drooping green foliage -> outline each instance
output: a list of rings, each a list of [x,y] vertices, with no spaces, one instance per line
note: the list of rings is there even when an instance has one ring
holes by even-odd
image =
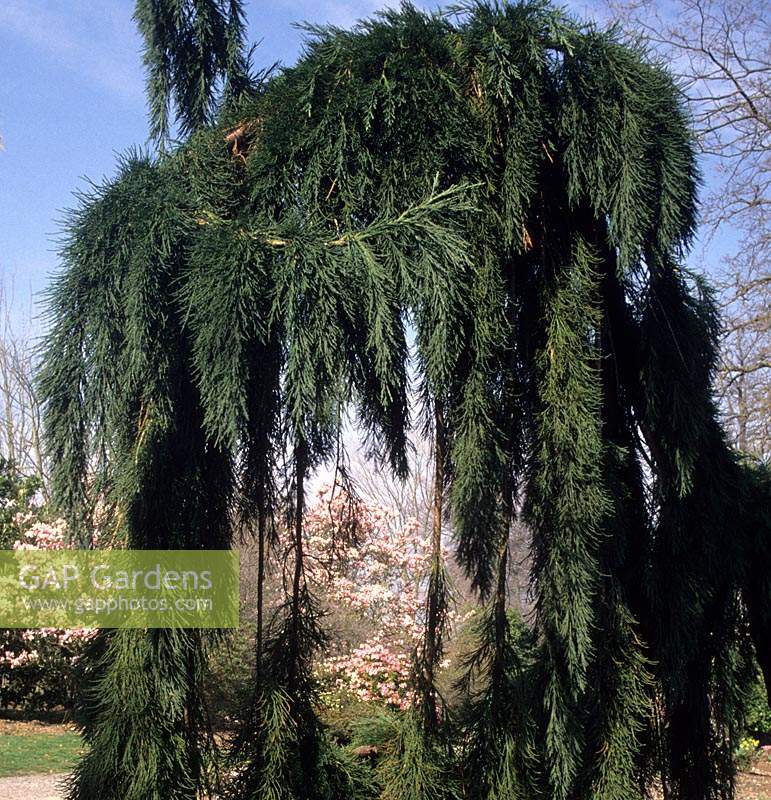
[[[482,615],[477,634],[479,645],[467,658],[466,669],[460,687],[469,699],[463,711],[462,728],[468,752],[463,764],[464,795],[475,800],[495,800],[499,798],[524,799],[544,796],[546,785],[540,742],[539,688],[541,681],[537,668],[537,652],[535,638],[522,619],[496,602]]]
[[[169,96],[185,111],[186,142],[158,159],[129,155],[113,182],[94,189],[71,219],[64,269],[51,291],[52,322],[42,383],[56,495],[85,542],[89,491],[102,492],[130,546],[227,547],[236,514],[259,533],[261,569],[279,530],[285,538],[287,601],[264,631],[260,612],[255,694],[235,746],[234,798],[420,797],[622,799],[640,797],[658,776],[675,800],[731,797],[732,758],[754,651],[769,682],[768,476],[728,451],[710,392],[718,324],[707,290],[677,263],[694,233],[697,172],[680,89],[641,47],[572,20],[543,2],[472,4],[451,15],[425,14],[406,4],[348,30],[311,27],[302,59],[214,112],[217,82],[231,73],[240,13],[202,2],[181,13],[153,40],[167,12],[139,4],[156,98],[156,134],[164,132]],[[416,664],[418,707],[383,736],[374,777],[331,742],[317,715],[313,657],[325,642],[317,605],[305,581],[302,527],[306,482],[318,466],[336,456],[346,415],[354,414],[368,454],[403,475],[410,426],[418,420],[435,441],[435,512],[424,643]],[[208,773],[208,743],[198,726],[200,639],[108,635],[94,666],[96,687],[112,687],[109,704],[95,691],[83,708],[89,750],[71,786],[72,800],[138,796],[154,783],[192,799]],[[440,709],[434,669],[442,650],[448,596],[441,561],[449,521],[459,561],[488,606],[469,665],[459,749],[452,751],[453,723]],[[506,593],[509,536],[519,516],[531,527],[536,614],[530,631],[509,624]],[[117,677],[129,658],[150,664],[142,699]],[[158,692],[168,692],[171,715],[127,736]],[[203,40],[206,13],[217,14],[205,61],[185,61]],[[162,60],[167,51],[186,64],[184,73]]]
[[[85,673],[87,684],[82,720],[87,751],[69,779],[69,797],[75,800],[97,797],[131,800],[177,800],[194,797],[198,788],[214,786],[214,744],[200,697],[205,662],[203,642],[197,632],[178,630],[145,631],[126,629],[98,637],[91,645],[89,666]],[[199,698],[190,697],[193,692],[198,692]]]
[[[400,715],[382,712],[360,724],[355,741],[377,752],[378,758],[373,772],[377,783],[378,797],[385,800],[456,800],[462,796],[452,760],[435,733],[426,731],[424,718],[419,709],[414,709]]]
[[[771,543],[767,534],[771,511],[771,472],[767,465],[750,463],[742,465],[744,480],[743,512],[742,526],[745,533],[742,543],[744,550],[742,554],[742,598],[750,619],[750,631],[763,678],[767,697],[771,697],[771,614],[767,599],[771,592],[771,577],[766,567],[771,554]]]
[[[66,256],[74,268],[56,288],[51,347],[79,329],[81,337],[63,352],[47,357],[41,378],[44,391],[60,392],[62,378],[79,386],[77,404],[49,405],[50,443],[64,454],[64,469],[68,455],[88,461],[94,483],[114,512],[117,539],[134,548],[220,548],[229,546],[233,477],[229,454],[205,437],[197,388],[183,365],[190,357],[189,345],[180,337],[181,315],[174,311],[174,282],[184,228],[175,228],[176,210],[167,201],[168,176],[144,158],[127,160],[115,185],[103,189],[81,213]],[[208,777],[210,744],[201,697],[204,640],[182,631],[104,633],[91,681],[95,689],[84,698],[85,737],[91,748],[72,782],[71,797],[188,797]],[[79,500],[72,504],[74,531],[83,541],[83,472],[73,471],[63,496]],[[145,230],[141,241],[132,241],[139,226]],[[86,298],[79,293],[88,285],[92,289]]]
[[[536,359],[540,374],[535,437],[540,446],[533,455],[531,484],[528,488],[528,516],[534,532],[534,577],[540,588],[537,603],[538,622],[543,634],[543,660],[546,671],[545,708],[549,719],[546,732],[546,751],[551,774],[551,784],[561,797],[566,796],[580,769],[582,724],[580,718],[586,693],[588,668],[596,656],[592,640],[595,618],[593,604],[600,576],[598,547],[610,504],[602,469],[604,444],[601,432],[601,388],[596,373],[598,357],[594,335],[599,323],[596,258],[580,235],[572,242],[560,243],[558,235],[547,246],[555,251],[545,269],[555,274],[546,278],[543,305],[545,337]]]
[[[173,122],[178,124],[180,133],[184,137],[213,120],[220,92],[228,99],[235,99],[250,88],[249,59],[245,52],[243,3],[239,0],[137,0],[134,17],[144,41],[144,61],[147,72],[147,92],[149,101],[151,136],[162,144],[168,139]]]

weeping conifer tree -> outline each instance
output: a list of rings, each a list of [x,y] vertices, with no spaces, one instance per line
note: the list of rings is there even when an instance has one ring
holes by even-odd
[[[260,546],[256,690],[236,744],[233,798],[354,798],[375,791],[357,765],[331,743],[318,717],[313,658],[325,641],[317,603],[305,581],[302,526],[306,480],[337,451],[343,418],[353,409],[370,456],[404,475],[409,430],[418,414],[435,442],[434,556],[428,586],[425,639],[416,662],[417,707],[392,741],[380,778],[382,797],[465,797],[627,800],[644,796],[655,777],[676,800],[732,797],[733,751],[754,656],[770,676],[768,475],[727,448],[711,394],[718,323],[709,289],[680,265],[696,225],[697,170],[681,90],[641,46],[572,20],[543,2],[473,4],[450,15],[427,15],[406,4],[349,30],[311,27],[301,61],[258,82],[249,77],[239,4],[139,3],[137,16],[146,39],[155,135],[166,132],[169,98],[176,103],[186,141],[155,158],[129,155],[115,179],[86,196],[70,221],[64,268],[51,290],[52,323],[42,380],[56,495],[77,531],[94,487],[107,496],[132,547],[227,547],[236,515],[253,520]],[[192,798],[206,784],[211,757],[199,685],[206,650],[199,636],[172,632],[103,635],[91,655],[92,685],[83,709],[88,750],[72,781],[71,799]],[[485,606],[475,651],[469,654],[460,733],[443,716],[435,681],[448,599],[442,564],[443,526],[450,521],[458,558]],[[535,616],[530,630],[513,623],[507,607],[508,542],[518,517],[531,529]],[[264,560],[276,535],[291,551],[286,602],[268,625],[261,622]],[[457,780],[447,772],[452,737],[461,740]],[[217,100],[222,82],[243,87]]]

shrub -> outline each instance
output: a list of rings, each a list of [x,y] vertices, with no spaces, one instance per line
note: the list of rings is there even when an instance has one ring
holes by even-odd
[[[0,707],[20,709],[26,711],[47,711],[58,707],[71,708],[78,690],[77,664],[86,643],[92,634],[88,631],[77,631],[42,629],[38,630],[10,630],[0,631]]]
[[[751,737],[745,737],[740,742],[736,752],[736,764],[739,769],[747,769],[751,767],[754,758],[758,750],[760,744],[758,740]]]
[[[0,707],[32,711],[46,711],[61,707],[68,709],[73,706],[79,682],[77,665],[87,643],[93,635],[93,631],[82,629],[71,630],[49,629],[7,629],[0,631]],[[67,537],[65,524],[61,519],[50,523],[40,519],[44,509],[27,496],[27,506],[12,505],[13,515],[10,520],[4,522],[3,535],[16,537],[10,545],[16,550],[59,550],[66,546]]]
[[[747,732],[754,735],[771,734],[771,708],[769,708],[769,704],[764,682],[761,675],[758,674],[757,679],[753,685],[749,697],[746,712],[746,728]]]

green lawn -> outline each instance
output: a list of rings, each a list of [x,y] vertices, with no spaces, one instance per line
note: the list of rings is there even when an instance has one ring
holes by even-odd
[[[67,772],[73,767],[81,748],[81,739],[77,734],[69,732],[55,733],[40,733],[19,735],[11,734],[0,734],[0,777],[29,774],[50,774]]]

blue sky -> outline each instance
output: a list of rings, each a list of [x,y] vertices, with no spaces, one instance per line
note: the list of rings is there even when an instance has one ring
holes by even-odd
[[[17,318],[29,316],[32,298],[39,296],[56,264],[56,240],[64,209],[73,205],[72,190],[85,187],[84,176],[96,180],[112,173],[117,152],[145,143],[147,136],[140,43],[132,21],[133,0],[1,0],[0,5],[0,131],[6,146],[0,154],[0,278],[7,291],[12,290]],[[374,4],[324,2],[304,5],[282,0],[269,6],[253,1],[248,9],[254,37],[264,39],[257,61],[295,60],[302,37],[290,24],[307,16],[345,24],[373,10]]]
[[[6,146],[0,154],[0,279],[15,301],[14,320],[24,321],[57,265],[56,242],[64,210],[73,205],[72,191],[85,187],[84,177],[98,181],[113,172],[116,154],[147,140],[140,43],[132,21],[133,0],[0,0],[0,131]],[[301,48],[302,33],[291,26],[301,20],[348,25],[384,5],[376,0],[321,0],[317,2],[278,0],[272,3],[246,2],[252,41],[263,40],[255,56],[258,66],[278,60],[292,64]],[[592,0],[578,0],[571,5],[580,16],[591,16]],[[436,2],[416,2],[425,9],[438,6]]]

